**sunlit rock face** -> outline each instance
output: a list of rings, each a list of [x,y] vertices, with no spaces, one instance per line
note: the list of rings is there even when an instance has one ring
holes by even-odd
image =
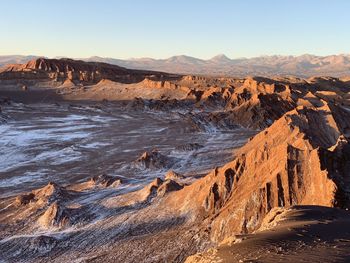
[[[211,225],[212,233],[214,240],[224,238],[235,233],[244,233],[251,232],[257,229],[265,215],[274,207],[287,207],[299,204],[308,204],[328,206],[341,205],[343,200],[337,200],[337,193],[343,191],[336,185],[347,175],[335,173],[331,166],[325,167],[323,163],[325,150],[331,156],[337,156],[341,154],[347,142],[336,127],[334,119],[330,116],[330,111],[299,108],[286,114],[267,129],[257,135],[241,149],[235,160],[211,173],[208,178],[202,179],[202,183],[196,181],[194,192],[200,189],[203,196],[197,201],[202,204],[204,213],[215,215]],[[310,130],[314,125],[318,127]]]
[[[331,110],[335,105],[329,106],[324,102],[323,106],[316,108],[308,108],[301,106],[287,113],[268,128],[257,135],[239,150],[239,154],[234,161],[214,171],[208,176],[193,184],[193,192],[207,193],[199,197],[194,193],[189,199],[198,197],[197,203],[202,203],[202,207],[196,208],[207,218],[206,222],[210,224],[211,239],[218,242],[226,240],[236,234],[243,233],[251,233],[259,228],[266,215],[275,208],[286,208],[297,205],[307,205],[349,207],[346,183],[349,177],[347,152],[349,147],[347,136],[344,132],[349,126],[342,121],[337,122],[349,114],[344,112],[340,114]],[[189,258],[189,262],[203,262],[213,256],[209,251],[206,257],[197,256]]]

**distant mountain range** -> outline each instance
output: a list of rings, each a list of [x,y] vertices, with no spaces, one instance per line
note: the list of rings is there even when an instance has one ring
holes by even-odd
[[[0,56],[0,68],[8,64],[22,64],[28,62],[28,61],[39,57],[37,56],[32,56],[14,55],[8,55],[4,56]]]
[[[142,69],[185,74],[204,74],[228,76],[236,76],[259,75],[267,76],[284,75],[289,75],[305,77],[321,75],[336,76],[350,76],[350,55],[346,54],[325,56],[317,56],[308,54],[299,56],[264,56],[252,58],[247,58],[231,59],[224,55],[220,54],[208,60],[205,60],[183,55],[179,56],[174,56],[167,59],[157,59],[149,58],[129,59],[125,60],[119,59],[98,57],[80,58],[81,60],[108,63],[132,69]],[[38,56],[30,56],[10,55],[8,56],[0,56],[0,67],[7,64],[24,63],[34,58],[38,58]]]

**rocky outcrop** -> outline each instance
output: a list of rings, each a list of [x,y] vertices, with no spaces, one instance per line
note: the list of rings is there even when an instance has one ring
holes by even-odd
[[[17,196],[15,200],[15,205],[17,206],[21,206],[26,205],[33,201],[34,201],[35,196],[34,193],[28,193],[30,194],[25,194]]]
[[[189,113],[184,116],[191,124],[193,129],[200,131],[211,132],[219,130],[228,130],[240,128],[238,122],[234,115],[229,111],[215,111],[217,112]]]
[[[232,129],[237,128],[238,125],[255,129],[263,129],[268,127],[281,117],[282,115],[298,106],[313,107],[321,107],[329,102],[333,103],[337,103],[348,107],[350,104],[344,82],[338,79],[319,79],[307,82],[306,80],[291,78],[284,78],[274,79],[259,77],[249,77],[245,79],[224,78],[220,79],[205,77],[186,76],[181,79],[165,85],[165,82],[150,80],[145,81],[148,86],[160,89],[166,87],[176,89],[180,87],[186,87],[190,89],[185,99],[176,99],[166,98],[155,100],[146,100],[141,98],[137,98],[128,105],[127,109],[167,110],[166,111],[175,109],[188,111],[184,118],[189,118],[193,123],[193,127],[197,130],[212,130],[217,128]]]
[[[181,86],[173,82],[165,80],[162,81],[149,79],[150,78],[145,78],[142,83],[145,87],[151,88],[162,89],[181,89],[188,90],[188,88]]]
[[[176,172],[172,170],[170,170],[165,174],[164,179],[167,180],[173,180],[175,181],[180,180],[185,178],[185,176]]]
[[[70,218],[69,212],[65,207],[57,202],[53,202],[55,203],[51,204],[43,214],[43,215],[39,217],[38,222],[39,225],[45,228],[54,227],[61,227],[69,225],[70,224],[69,216]]]
[[[68,200],[63,200],[61,201],[56,201],[49,205],[42,214],[38,217],[37,223],[40,228],[47,229],[55,228],[56,229],[62,229],[71,226],[81,224],[95,217],[92,215],[87,207],[80,206],[76,207],[69,207],[63,202]]]
[[[149,201],[154,198],[157,197],[162,197],[166,195],[168,193],[173,191],[177,191],[183,189],[183,185],[171,179],[167,179],[163,180],[159,178],[156,178],[149,184],[139,191],[140,201],[144,202],[145,201]]]
[[[230,96],[226,107],[229,111],[230,117],[233,121],[242,125],[242,126],[254,128],[266,128],[288,111],[293,109],[296,105],[291,92],[289,86],[276,81],[272,81],[271,79],[259,78],[247,78],[241,87],[236,88]]]
[[[43,79],[49,79],[57,81],[65,82],[68,80],[74,82],[95,84],[104,79],[110,80],[123,83],[133,83],[143,81],[146,77],[158,79],[169,79],[178,78],[178,76],[159,72],[140,70],[132,70],[117,66],[105,63],[91,62],[86,62],[78,60],[66,59],[53,59],[39,58],[30,61],[24,64],[9,65],[1,70],[0,75],[0,79],[4,80],[17,79],[32,79],[36,80]]]
[[[36,205],[39,206],[43,206],[52,204],[54,202],[62,200],[66,200],[70,198],[74,193],[62,187],[55,183],[49,181],[48,185],[47,185],[42,188],[35,190],[34,189],[31,193],[25,194],[20,195],[15,198],[14,203],[15,206],[20,206],[27,205],[31,203]]]
[[[81,191],[98,189],[111,188],[115,188],[119,187],[122,183],[122,179],[117,176],[112,176],[105,174],[100,174],[102,175],[95,176],[84,182],[68,186],[67,189],[74,191],[81,192]]]
[[[154,169],[169,168],[172,166],[173,162],[171,159],[162,154],[158,151],[158,150],[154,149],[151,151],[147,151],[145,152],[134,162],[137,167],[149,169]]]
[[[92,186],[109,187],[114,187],[119,186],[122,182],[122,180],[116,177],[109,176],[105,174],[101,174],[103,175],[96,176],[91,178],[89,182]]]
[[[35,228],[46,229],[54,228],[59,229],[85,222],[94,216],[88,211],[90,210],[78,204],[70,204],[70,202],[80,195],[79,193],[73,190],[72,188],[68,189],[50,181],[49,184],[41,188],[32,191],[32,192],[20,195],[14,198],[12,205],[15,207],[13,216],[20,221],[25,220],[29,224],[33,223]],[[78,189],[82,191],[86,189]]]
[[[158,187],[157,192],[157,196],[163,196],[170,192],[175,191],[177,191],[183,188],[183,185],[173,180],[169,179],[167,179]]]

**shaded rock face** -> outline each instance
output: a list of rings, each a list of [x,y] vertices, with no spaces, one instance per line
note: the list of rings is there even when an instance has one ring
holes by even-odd
[[[183,185],[180,184],[175,181],[168,179],[162,184],[160,186],[157,191],[157,195],[159,196],[163,196],[168,193],[173,191],[177,191],[183,188]]]
[[[24,194],[16,197],[15,201],[15,205],[18,206],[26,205],[32,201],[33,201],[35,197],[34,193],[30,193],[28,194]]]
[[[87,208],[83,207],[79,207],[71,208],[66,206],[65,202],[70,200],[63,200],[61,201],[56,201],[47,207],[45,211],[41,215],[38,219],[37,222],[40,228],[47,229],[52,229],[50,228],[59,229],[63,229],[67,227],[76,225],[81,224],[90,220],[96,216],[91,214]]]
[[[178,76],[163,73],[141,70],[131,70],[114,65],[104,63],[92,62],[87,62],[69,59],[53,59],[39,58],[30,61],[24,64],[20,64],[10,65],[4,68],[0,73],[0,79],[50,79],[58,81],[63,81],[68,80],[83,83],[96,83],[104,79],[116,81],[124,83],[131,83],[143,81],[146,77],[161,78],[167,78],[171,79]]]
[[[191,121],[194,129],[200,131],[204,131],[209,132],[219,130],[231,130],[239,128],[236,117],[230,111],[227,111],[223,112],[216,112],[202,113],[194,114],[190,113],[185,117],[187,117],[189,121]]]
[[[228,102],[226,108],[229,109],[230,117],[233,121],[245,127],[259,128],[266,128],[288,111],[293,109],[296,105],[292,97],[293,95],[288,85],[278,82],[274,83],[271,79],[251,78],[247,78],[241,87],[236,88],[230,97]]]
[[[41,226],[45,228],[54,227],[61,227],[66,226],[70,224],[69,219],[70,216],[68,210],[63,206],[56,202],[52,203],[54,204],[51,204],[41,217],[39,217],[38,222]]]
[[[189,110],[190,108],[194,106],[194,102],[191,100],[182,100],[165,98],[157,99],[150,99],[148,100],[137,97],[128,103],[125,107],[128,110],[142,110],[163,111],[170,111],[178,109],[185,109]]]
[[[153,198],[158,197],[162,197],[164,196],[170,192],[177,191],[183,189],[183,185],[171,179],[166,179],[164,182],[161,178],[156,178],[149,184],[142,189],[140,190],[141,196],[141,201],[151,201]]]

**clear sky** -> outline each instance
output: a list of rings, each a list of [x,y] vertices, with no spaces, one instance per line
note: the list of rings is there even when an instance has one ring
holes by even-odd
[[[1,25],[0,44],[0,55],[12,54],[78,57],[100,56],[117,58],[146,57],[163,58],[183,54],[207,59],[222,52],[231,58],[278,54],[283,55],[298,55],[308,53],[319,55],[350,53],[350,0],[119,0],[62,0],[58,1],[44,0],[2,0],[0,7],[0,21]]]

